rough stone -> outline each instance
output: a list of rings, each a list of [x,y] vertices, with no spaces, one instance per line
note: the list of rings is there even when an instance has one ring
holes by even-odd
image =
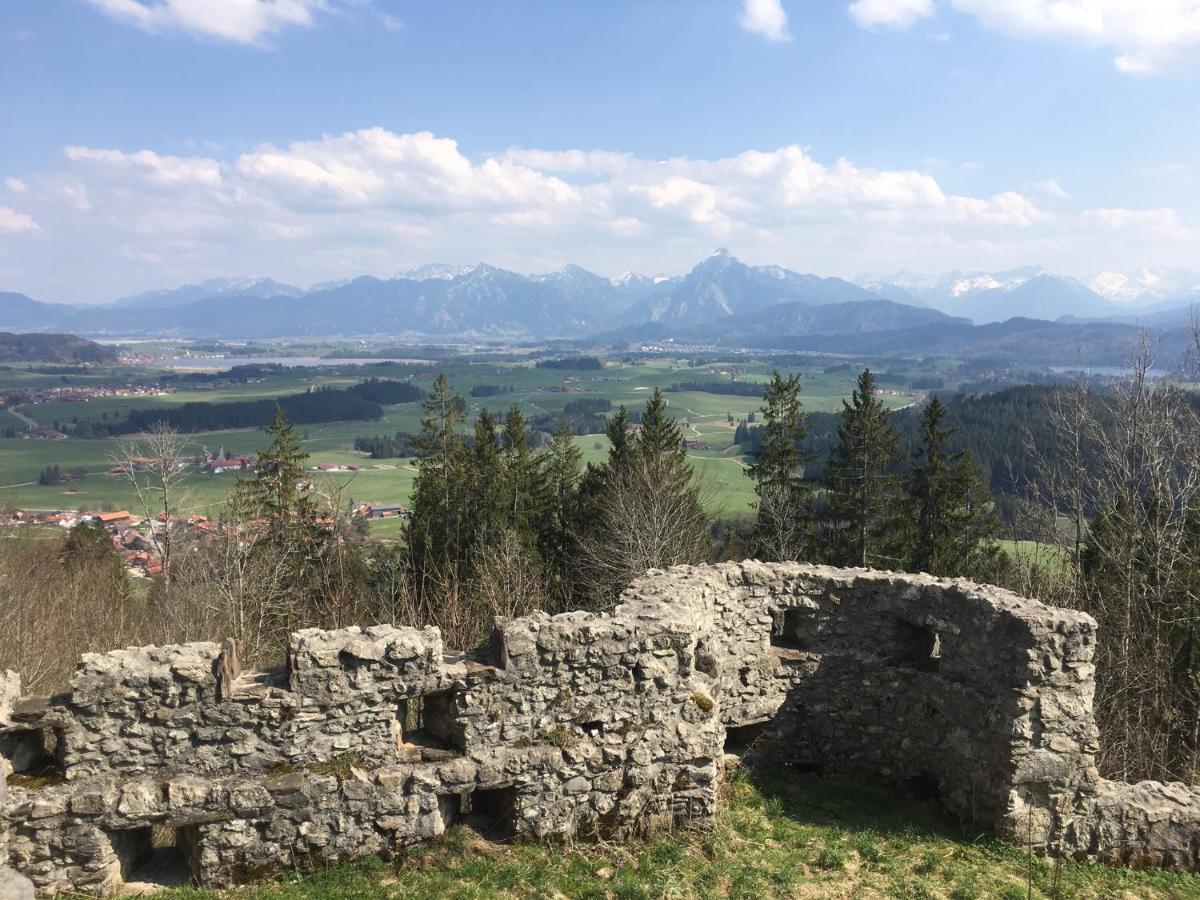
[[[58,760],[62,782],[0,790],[0,857],[46,892],[106,893],[157,870],[150,836],[172,835],[185,876],[208,886],[230,885],[277,870],[394,852],[437,836],[463,817],[520,838],[624,837],[676,822],[711,823],[721,772],[746,748],[784,763],[927,780],[953,813],[1024,847],[1123,864],[1200,869],[1200,792],[1182,785],[1112,783],[1095,774],[1097,735],[1093,712],[1095,622],[1088,617],[969,582],[859,570],[748,562],[654,572],[633,584],[613,611],[497,620],[490,645],[466,656],[445,654],[438,630],[383,626],[294,633],[283,671],[240,672],[232,643],[133,648],[85,656],[64,698],[15,700],[11,680],[0,679],[0,707],[41,710],[0,730],[0,770]]]

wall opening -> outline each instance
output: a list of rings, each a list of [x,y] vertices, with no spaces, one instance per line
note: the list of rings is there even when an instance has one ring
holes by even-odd
[[[401,743],[435,749],[463,751],[463,738],[455,720],[453,699],[450,690],[399,701],[398,717]]]
[[[743,758],[753,753],[760,753],[766,749],[773,739],[773,730],[769,721],[764,721],[747,725],[726,728],[724,750],[725,754],[732,754]]]
[[[63,762],[65,747],[63,730],[47,727],[16,730],[0,735],[0,754],[11,763],[13,774],[22,777],[14,780],[31,779],[47,781],[58,781],[65,777]]]
[[[812,610],[803,608],[789,607],[772,611],[771,646],[789,650],[804,651],[811,649],[815,630],[815,624]]]
[[[917,625],[901,619],[893,619],[893,651],[889,662],[893,665],[923,672],[937,672],[940,666],[941,656],[941,642],[939,633],[932,626]]]
[[[122,881],[127,885],[143,885],[161,887],[185,886],[196,882],[199,831],[197,825],[174,828],[163,824],[118,831],[112,834],[112,845],[120,863]]]
[[[510,786],[502,788],[475,790],[464,799],[464,811],[466,822],[487,839],[497,842],[509,840],[514,836],[516,819],[516,787]]]

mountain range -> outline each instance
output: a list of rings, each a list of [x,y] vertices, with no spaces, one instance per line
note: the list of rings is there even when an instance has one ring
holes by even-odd
[[[1108,332],[1119,340],[1134,323],[1177,328],[1200,293],[1200,278],[1181,273],[1096,276],[1089,284],[1032,267],[996,272],[955,272],[937,278],[902,273],[853,281],[796,272],[775,265],[750,266],[721,249],[682,276],[628,274],[612,280],[573,265],[551,273],[527,276],[484,264],[467,267],[430,263],[385,279],[366,276],[303,288],[263,278],[218,279],[135,295],[104,305],[45,304],[20,294],[0,293],[0,330],[80,333],[87,336],[250,339],[349,336],[424,337],[602,337],[615,340],[687,340],[725,345],[776,346],[807,344],[817,349],[851,345],[862,349],[889,341],[896,350],[928,346],[931,353],[990,333],[994,339],[1024,331],[1033,346],[1073,339],[1099,351]],[[985,326],[1017,320],[1003,335]],[[1134,309],[1130,304],[1134,292],[1146,306]]]

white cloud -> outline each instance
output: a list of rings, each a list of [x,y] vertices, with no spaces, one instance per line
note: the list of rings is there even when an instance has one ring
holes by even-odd
[[[6,207],[0,206],[0,234],[10,234],[38,232],[42,230],[29,215],[18,212]]]
[[[1107,46],[1118,51],[1113,64],[1122,72],[1145,74],[1173,61],[1193,56],[1200,48],[1200,4],[1192,0],[951,0],[955,9],[977,18],[986,27],[1018,35],[1065,38]]]
[[[1048,178],[1039,181],[1034,184],[1035,189],[1047,197],[1059,200],[1065,200],[1070,198],[1070,195],[1055,178]]]
[[[780,0],[742,0],[742,6],[739,16],[739,22],[742,28],[748,32],[760,35],[773,42],[786,42],[792,40],[788,28],[788,19]]]
[[[214,185],[220,182],[220,167],[217,161],[173,156],[163,156],[148,150],[126,153],[116,150],[99,150],[78,146],[68,146],[64,151],[69,160],[96,163],[109,170],[135,170],[143,173],[153,181],[165,185],[193,183]]]
[[[14,177],[7,177],[4,182],[6,189],[13,193],[24,193],[27,189],[25,182],[18,178]]]
[[[109,296],[146,287],[146,264],[161,265],[183,280],[251,270],[305,283],[366,273],[383,274],[436,258],[461,263],[483,260],[523,271],[543,271],[572,261],[610,273],[631,269],[678,271],[723,243],[752,262],[774,262],[820,273],[851,275],[866,269],[1003,268],[1033,261],[1067,270],[1132,269],[1142,265],[1184,265],[1200,251],[1200,239],[1177,210],[1102,208],[1073,212],[1045,179],[1032,196],[1011,190],[979,195],[949,191],[930,170],[865,167],[849,159],[822,159],[806,147],[792,145],[713,158],[649,157],[609,150],[518,148],[472,157],[454,140],[425,132],[404,134],[370,128],[231,154],[220,150],[178,157],[149,149],[66,147],[59,170],[29,176],[21,230],[40,224],[50,236],[22,255],[22,265],[44,269],[45,280],[78,278],[91,290],[107,276],[119,285]],[[82,261],[68,273],[54,263],[69,251]],[[1054,212],[1039,208],[1034,195],[1054,198]]]
[[[1114,49],[1114,66],[1123,73],[1146,75],[1169,63],[1193,59],[1200,50],[1200,3],[1195,0],[939,0],[942,4],[975,19],[986,28],[1016,36],[1069,39]],[[862,27],[906,28],[935,14],[934,0],[854,0],[847,8],[851,17]]]
[[[848,6],[849,15],[862,27],[878,26],[904,29],[908,28],[918,21],[932,16],[934,12],[933,0],[856,0]]]
[[[84,0],[109,17],[149,32],[181,31],[197,36],[248,44],[259,43],[265,38],[289,26],[309,27],[313,24],[314,14],[329,8],[326,0]]]

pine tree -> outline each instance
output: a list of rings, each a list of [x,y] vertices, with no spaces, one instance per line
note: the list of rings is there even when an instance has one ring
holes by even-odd
[[[925,411],[922,423],[922,441],[913,455],[913,463],[907,479],[906,490],[909,506],[909,568],[944,576],[981,575],[999,552],[995,540],[999,526],[992,499],[973,454],[969,450],[951,454],[946,447],[953,432],[942,425],[947,409],[935,394]]]
[[[899,461],[899,439],[890,422],[888,411],[876,395],[874,379],[869,369],[863,369],[850,402],[844,401],[838,431],[838,441],[832,452],[827,471],[827,512],[831,558],[838,564],[856,566],[896,566],[902,548],[897,545],[897,478],[894,471]]]
[[[812,486],[805,478],[805,468],[813,458],[804,448],[808,422],[801,406],[798,375],[784,377],[776,370],[764,391],[762,443],[757,462],[746,470],[746,474],[755,480],[755,492],[758,499],[753,541],[755,554],[761,558],[775,561],[804,558],[811,550],[812,514]]]

